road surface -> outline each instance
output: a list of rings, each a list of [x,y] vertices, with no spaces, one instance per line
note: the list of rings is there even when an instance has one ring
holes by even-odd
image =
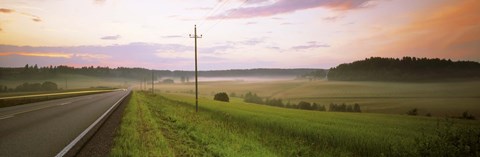
[[[111,107],[128,93],[128,91],[117,91],[113,92],[74,97],[41,102],[22,105],[4,108],[0,108],[0,156],[36,156],[40,157],[45,156],[55,156]]]

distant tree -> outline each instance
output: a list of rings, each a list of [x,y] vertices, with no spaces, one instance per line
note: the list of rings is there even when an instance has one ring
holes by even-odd
[[[347,105],[346,108],[346,112],[353,112],[354,110],[353,111],[353,106],[351,105]]]
[[[361,112],[360,105],[357,103],[355,103],[353,108],[353,112]]]
[[[342,104],[338,106],[338,110],[336,111],[345,112],[346,112],[347,108],[346,110],[347,106],[346,108],[347,105],[344,103],[342,103]]]
[[[235,92],[231,92],[230,95],[232,97],[236,97],[236,93]]]
[[[326,107],[323,105],[319,105],[317,110],[322,111],[326,111]]]
[[[162,83],[170,84],[174,84],[174,80],[172,79],[166,79],[162,81],[164,82]]]
[[[229,102],[229,98],[228,96],[225,92],[221,92],[216,94],[215,93],[214,100],[219,101]]]
[[[185,83],[186,82],[186,78],[183,76],[181,76],[181,83]]]
[[[462,117],[459,118],[464,119],[475,120],[475,117],[472,115],[467,112],[469,111],[466,111],[462,113]]]
[[[407,114],[407,115],[411,115],[415,116],[418,115],[418,109],[416,108],[413,109],[408,111]]]
[[[260,99],[259,95],[258,97],[256,93],[248,92],[247,92],[244,97],[244,102],[251,103],[263,104],[264,103],[263,101],[261,97]]]
[[[47,91],[57,90],[58,88],[57,84],[49,81],[47,81],[43,83],[42,86],[42,90]]]
[[[286,108],[293,108],[293,106],[290,102],[289,100],[285,105]]]
[[[298,104],[298,107],[299,109],[310,110],[312,109],[312,107],[310,103],[304,101],[300,101]]]
[[[280,107],[284,107],[285,105],[283,103],[282,99],[277,99],[274,98],[270,99],[266,99],[264,103],[267,105]]]

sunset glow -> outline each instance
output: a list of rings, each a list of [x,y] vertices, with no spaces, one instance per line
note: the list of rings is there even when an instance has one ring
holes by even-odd
[[[74,0],[56,1],[40,1],[17,0],[2,2],[0,9],[0,66],[13,67],[21,67],[27,64],[49,65],[104,66],[116,67],[120,66],[178,70],[190,70],[194,69],[193,54],[193,39],[188,36],[193,33],[193,26],[197,24],[197,31],[204,36],[198,40],[199,48],[199,68],[203,70],[223,69],[270,68],[329,68],[343,63],[375,56],[384,57],[399,57],[408,56],[480,61],[480,0],[429,0],[415,1],[393,0],[340,0],[336,1],[320,0],[251,0],[165,1],[150,0],[146,1],[106,0],[78,1]]]

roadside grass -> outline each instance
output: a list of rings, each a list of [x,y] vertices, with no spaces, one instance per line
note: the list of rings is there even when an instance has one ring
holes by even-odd
[[[201,97],[199,101],[199,110],[196,114],[194,106],[195,98],[188,94],[169,94],[153,95],[142,92],[134,92],[130,103],[127,107],[121,126],[121,130],[115,140],[115,145],[110,156],[153,156],[194,156],[421,156],[418,144],[418,139],[428,139],[434,136],[439,125],[446,123],[443,119],[438,118],[366,113],[342,113],[299,110],[244,103],[240,98],[232,98],[230,103],[216,101]],[[455,128],[469,128],[480,129],[479,121],[455,120]],[[149,128],[152,132],[142,132],[140,128]],[[149,144],[155,142],[162,143],[157,145]],[[150,138],[141,139],[142,135]]]
[[[134,92],[125,111],[122,119],[122,123],[119,130],[117,138],[115,138],[115,144],[111,151],[111,156],[171,156],[173,155],[169,148],[166,140],[159,129],[158,124],[155,120],[147,106],[144,100],[145,96]]]
[[[134,92],[130,103],[127,107],[122,122],[120,131],[115,140],[115,144],[112,150],[111,156],[151,156],[150,154],[162,154],[161,156],[275,156],[273,153],[263,147],[257,140],[242,136],[237,133],[238,130],[225,127],[226,123],[212,119],[211,114],[207,113],[201,113],[197,114],[188,107],[183,104],[178,104],[177,102],[166,99],[160,96],[151,95],[141,92]],[[131,119],[138,119],[139,114],[135,114],[141,110],[133,110],[133,108],[143,108],[145,113],[150,113],[142,115],[150,117],[145,119],[153,119],[154,123],[146,123],[157,135],[147,139],[141,140],[139,135],[144,134],[138,129],[141,119],[135,121]],[[151,143],[151,141],[160,141],[169,145],[167,150],[162,143],[159,148],[148,148],[146,143]],[[130,152],[139,152],[135,154],[127,154]]]

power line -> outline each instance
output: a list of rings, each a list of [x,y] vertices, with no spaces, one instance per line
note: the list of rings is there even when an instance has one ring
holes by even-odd
[[[223,17],[210,27],[203,33],[206,33],[208,32],[219,23],[224,20],[227,16],[223,16]],[[235,12],[239,9],[235,9],[237,10],[232,10],[229,14],[228,16],[233,16],[238,12]],[[245,2],[248,2],[248,0],[246,0],[240,5],[238,5],[240,6],[236,8],[240,8],[247,3]]]
[[[199,25],[200,28],[205,22],[207,18],[208,17],[214,14],[215,14],[216,11],[220,10],[220,8],[222,8],[228,1],[229,0],[224,0],[226,1],[216,3],[216,4],[208,13],[203,16],[204,17],[202,21]],[[220,4],[221,4],[218,8],[216,7]]]

